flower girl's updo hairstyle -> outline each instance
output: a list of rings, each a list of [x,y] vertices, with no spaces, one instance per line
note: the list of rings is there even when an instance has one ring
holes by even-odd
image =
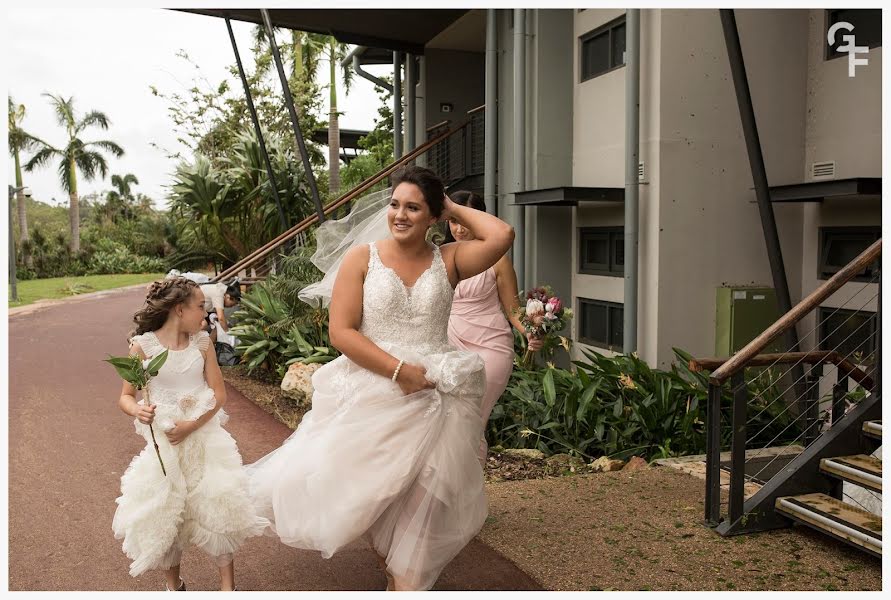
[[[411,183],[417,186],[421,191],[432,215],[438,219],[441,215],[444,207],[444,188],[442,180],[432,170],[422,167],[410,165],[400,168],[391,175],[390,183],[394,190],[400,183]]]
[[[171,310],[177,306],[189,300],[194,291],[199,288],[197,283],[184,277],[175,277],[152,283],[149,288],[144,306],[134,314],[133,320],[137,328],[131,332],[130,337],[159,329],[166,321]]]

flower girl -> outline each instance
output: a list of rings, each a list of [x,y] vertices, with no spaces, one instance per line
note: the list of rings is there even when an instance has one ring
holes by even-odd
[[[136,325],[129,353],[148,360],[167,351],[167,358],[154,378],[149,381],[141,401],[137,402],[135,386],[125,380],[119,402],[120,409],[135,419],[136,431],[146,439],[147,446],[134,458],[121,479],[121,492],[112,525],[116,539],[123,539],[123,551],[131,559],[130,574],[135,577],[149,570],[163,570],[168,591],[185,591],[185,584],[179,575],[182,550],[193,544],[214,558],[221,575],[221,590],[235,590],[233,554],[247,538],[260,534],[269,521],[257,515],[249,499],[241,457],[232,436],[221,427],[229,417],[221,409],[226,399],[224,382],[208,334],[202,330],[204,298],[196,282],[178,277],[154,283],[149,289],[145,306],[134,315]]]

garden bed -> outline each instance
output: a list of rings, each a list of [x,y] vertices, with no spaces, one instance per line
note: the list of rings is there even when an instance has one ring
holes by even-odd
[[[284,395],[279,386],[278,378],[272,374],[267,374],[258,370],[249,375],[245,366],[239,365],[230,367],[221,367],[224,380],[231,385],[266,412],[291,429],[296,429],[309,407],[298,407],[293,400]]]

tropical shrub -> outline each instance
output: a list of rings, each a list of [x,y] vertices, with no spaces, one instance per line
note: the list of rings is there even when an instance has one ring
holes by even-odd
[[[327,309],[313,307],[299,299],[298,294],[303,287],[320,279],[322,275],[309,260],[313,247],[299,248],[293,255],[279,257],[277,274],[271,276],[266,282],[255,284],[241,300],[241,309],[232,317],[237,324],[229,331],[240,340],[235,352],[240,354],[250,372],[259,367],[277,373],[281,378],[288,366],[296,362],[310,363],[327,362],[340,355],[330,344]]]
[[[513,448],[537,448],[546,454],[563,453],[592,458],[604,455],[620,458],[638,455],[654,458],[705,453],[708,374],[688,369],[690,355],[675,347],[676,361],[669,371],[653,369],[634,354],[610,357],[583,350],[584,361],[574,361],[575,372],[551,367],[531,370],[515,369],[505,392],[493,410],[485,432],[490,444]],[[787,411],[785,402],[776,402],[775,375],[756,376],[749,384],[750,398],[758,398],[750,410],[749,430],[752,445],[771,440],[777,445],[800,438],[802,423]],[[729,440],[729,428],[732,399],[726,387],[721,403],[723,447]]]

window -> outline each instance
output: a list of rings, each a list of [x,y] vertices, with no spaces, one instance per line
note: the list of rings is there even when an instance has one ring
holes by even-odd
[[[625,17],[624,15],[580,37],[580,81],[585,81],[624,66],[625,62],[626,37]]]
[[[819,232],[819,242],[818,279],[828,279],[854,259],[869,246],[881,237],[881,228],[877,226],[867,226],[863,227],[820,227]],[[876,277],[877,262],[865,267],[852,281],[870,282]]]
[[[622,277],[624,273],[624,236],[622,227],[591,227],[579,229],[579,273]]]
[[[820,336],[820,349],[828,351],[835,350],[843,357],[856,364],[870,364],[876,348],[876,314],[872,312],[828,308],[820,307],[818,313]]]
[[[580,342],[614,351],[621,351],[623,347],[623,334],[624,320],[623,305],[604,301],[579,298],[578,303],[579,326],[578,337]]]
[[[835,9],[827,11],[826,26],[824,37],[826,41],[826,49],[825,58],[828,60],[847,55],[847,53],[838,51],[839,46],[845,45],[842,35],[855,35],[855,45],[873,48],[881,46],[882,20],[881,9]],[[831,26],[839,22],[849,22],[853,27],[853,31],[839,30],[836,34],[836,46],[830,46],[826,37]]]

